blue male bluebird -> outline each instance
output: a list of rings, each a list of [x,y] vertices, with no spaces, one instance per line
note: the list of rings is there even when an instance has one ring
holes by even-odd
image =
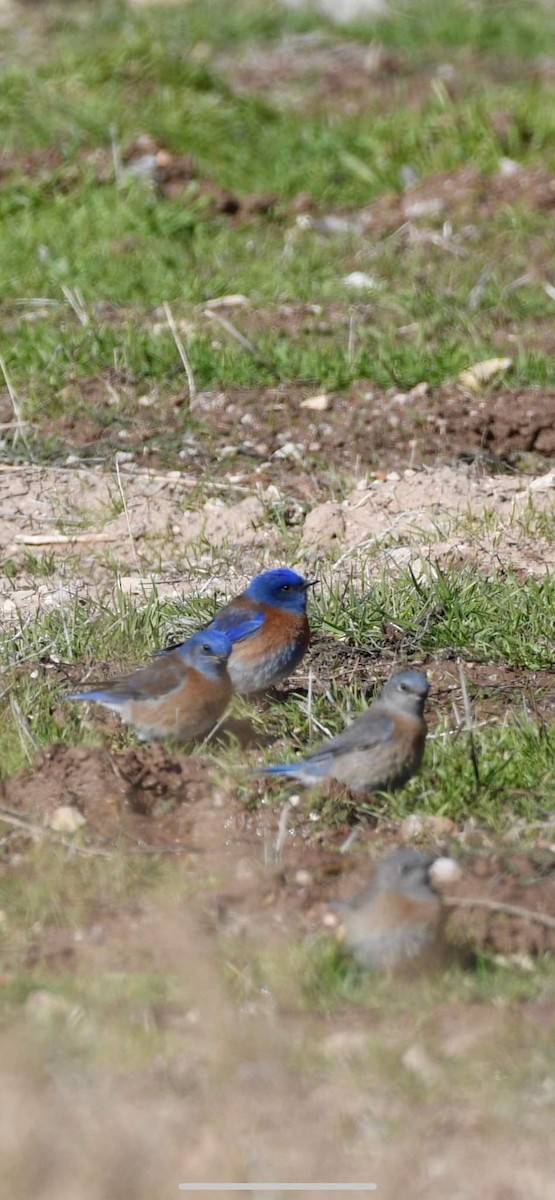
[[[406,669],[393,675],[370,707],[341,733],[320,746],[305,758],[290,764],[272,765],[262,769],[262,773],[284,775],[300,781],[306,787],[332,779],[356,792],[392,791],[403,786],[419,768],[423,757],[427,728],[423,711],[429,691],[428,679],[418,671]]]
[[[317,581],[307,581],[289,568],[275,568],[255,576],[246,589],[216,613],[205,629],[224,632],[234,645],[227,665],[234,692],[241,694],[257,693],[276,685],[295,670],[307,650],[310,638],[310,629],[306,613],[307,591]]]
[[[340,917],[339,936],[359,964],[375,970],[392,971],[409,967],[430,965],[444,954],[443,932],[445,913],[441,895],[434,888],[430,873],[435,857],[404,847],[388,855],[376,866],[371,883],[347,902],[333,904]]]
[[[168,738],[186,741],[210,730],[222,716],[232,695],[232,686],[227,670],[227,663],[231,650],[231,640],[222,632],[210,629],[197,632],[177,648],[123,678],[96,684],[85,690],[72,693],[67,699],[97,702],[116,713],[135,730],[140,739],[148,741]]]

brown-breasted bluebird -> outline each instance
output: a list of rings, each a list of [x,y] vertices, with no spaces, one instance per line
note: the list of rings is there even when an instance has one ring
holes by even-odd
[[[370,707],[341,733],[321,745],[306,757],[294,763],[273,765],[262,768],[262,773],[288,776],[308,787],[333,778],[354,792],[392,791],[403,786],[419,768],[422,761],[427,731],[424,709],[429,690],[429,683],[425,676],[416,670],[406,669],[393,675]]]
[[[341,939],[359,964],[378,971],[389,971],[431,965],[442,957],[445,949],[443,941],[444,908],[441,896],[434,888],[430,874],[435,858],[412,849],[402,848],[390,854],[377,864],[371,883],[347,902],[332,905],[339,915]]]
[[[120,679],[96,684],[85,690],[72,693],[67,699],[96,702],[117,713],[125,723],[133,727],[140,739],[150,741],[165,739],[186,741],[212,729],[225,711],[232,694],[231,682],[227,670],[227,663],[231,650],[231,640],[223,633],[211,629],[197,632],[179,647],[155,659],[148,665]]]
[[[289,568],[276,568],[257,575],[242,593],[217,612],[205,629],[224,632],[232,641],[232,651],[227,665],[234,692],[241,694],[257,693],[275,685],[292,673],[299,664],[309,645],[310,631],[306,613],[307,591],[317,581],[308,581]],[[172,647],[163,653],[174,652]]]

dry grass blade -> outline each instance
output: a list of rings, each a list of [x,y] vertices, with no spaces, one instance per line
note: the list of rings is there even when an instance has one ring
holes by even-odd
[[[474,738],[472,713],[468,693],[465,674],[462,662],[460,660],[458,664],[466,726],[469,737],[470,752],[471,760],[476,782],[477,790],[480,790],[481,784],[478,761],[478,756]]]
[[[169,304],[165,300],[163,306],[165,315],[183,366],[186,374],[189,392],[189,404],[190,410],[194,408],[196,402],[197,394],[196,386],[191,365]]]
[[[209,309],[204,308],[204,315],[214,321],[221,325],[221,327],[245,349],[262,365],[266,367],[270,372],[274,370],[273,365],[263,356],[260,353],[254,344],[244,335],[226,318],[217,312]]]
[[[97,848],[85,847],[62,836],[47,827],[17,815],[4,808],[0,808],[0,822],[7,825],[24,830],[33,835],[47,836],[59,844],[83,856],[108,858],[112,857],[108,852]]]
[[[91,543],[114,542],[119,540],[120,536],[118,533],[95,533],[71,534],[67,535],[59,534],[43,534],[37,535],[17,534],[13,540],[19,544],[32,546],[55,545],[66,545],[76,543]]]
[[[142,566],[137,551],[133,534],[131,527],[126,497],[124,491],[121,478],[119,460],[116,454],[115,461],[116,478],[123,507],[129,538],[136,567],[139,575],[142,577]]]
[[[121,150],[117,133],[117,127],[112,123],[109,128],[113,167],[114,169],[114,178],[116,189],[120,191],[123,181],[123,174]]]
[[[288,822],[290,814],[290,801],[286,801],[280,815],[274,850],[274,863],[279,864],[281,860],[283,851],[287,837],[288,827]]]
[[[81,325],[85,327],[89,325],[89,316],[86,310],[83,296],[78,288],[72,289],[66,285],[62,285],[62,292],[67,302],[77,317]]]
[[[0,368],[2,372],[13,410],[15,419],[14,446],[20,436],[27,449],[28,445],[24,430],[28,423],[23,420],[21,411],[17,397],[9,376],[3,356],[0,353]]]
[[[443,900],[446,906],[452,908],[462,907],[467,908],[482,908],[494,912],[503,913],[541,924],[555,930],[555,918],[544,913],[527,909],[520,906],[485,899],[463,898],[450,897]]]
[[[10,699],[10,706],[19,735],[22,748],[27,760],[31,763],[39,747],[38,743],[31,732],[27,721],[15,696],[11,694]]]

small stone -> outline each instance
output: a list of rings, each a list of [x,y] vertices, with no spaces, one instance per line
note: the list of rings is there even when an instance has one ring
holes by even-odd
[[[528,487],[528,491],[538,491],[549,490],[555,487],[555,468],[547,473],[532,480]]]
[[[299,443],[295,443],[291,441],[286,441],[282,446],[273,453],[272,457],[279,459],[291,459],[298,462],[302,462],[303,458],[304,446]]]
[[[521,169],[520,164],[507,157],[501,157],[499,165],[499,172],[502,177],[510,177],[518,173]]]
[[[455,832],[457,827],[455,822],[450,818],[440,815],[430,815],[425,818],[425,827],[438,837],[444,837]]]
[[[359,271],[355,271],[342,278],[343,285],[355,290],[364,291],[375,290],[379,287],[379,283],[377,279],[369,274]]]
[[[295,883],[300,887],[307,887],[311,885],[313,881],[312,874],[308,870],[300,869],[295,874]]]
[[[421,1045],[415,1043],[407,1049],[401,1060],[404,1067],[421,1080],[425,1085],[429,1086],[437,1083],[441,1076],[441,1072],[437,1065],[433,1062],[425,1050]]]
[[[25,1004],[25,1014],[34,1022],[41,1025],[51,1025],[54,1021],[62,1019],[67,1021],[70,1017],[74,1008],[64,997],[44,989],[33,992],[29,995]]]
[[[49,827],[56,832],[70,834],[76,833],[82,826],[86,824],[85,818],[75,806],[61,805],[55,809],[48,823]]]
[[[324,913],[322,919],[322,923],[326,928],[335,929],[339,926],[340,922],[339,915],[333,911],[329,910]]]
[[[404,205],[403,213],[407,220],[413,219],[418,219],[422,217],[437,217],[442,213],[444,206],[443,201],[439,198],[434,198],[417,200]]]
[[[430,387],[429,383],[427,381],[423,381],[411,388],[408,394],[411,399],[417,399],[424,398],[429,393]]]
[[[410,841],[419,839],[422,836],[424,828],[424,818],[413,812],[403,820],[400,827],[400,835],[403,841]]]
[[[273,503],[280,502],[282,498],[281,494],[279,490],[276,485],[270,483],[263,493],[264,498]]]
[[[331,399],[326,393],[322,393],[307,398],[300,403],[300,407],[306,409],[319,412],[326,411],[331,407]]]
[[[434,884],[449,884],[457,882],[462,878],[463,873],[458,863],[454,860],[446,856],[439,858],[433,863],[429,873]]]

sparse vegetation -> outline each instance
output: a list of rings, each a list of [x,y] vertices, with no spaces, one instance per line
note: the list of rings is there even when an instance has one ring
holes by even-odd
[[[523,5],[492,0],[407,0],[381,19],[337,27],[314,11],[288,10],[275,0],[193,0],[179,5],[49,0],[41,5],[16,4],[1,34],[0,238],[0,517],[4,608],[0,640],[0,961],[3,1036],[16,1045],[16,1068],[0,1092],[42,1097],[35,1176],[25,1174],[31,1146],[18,1117],[6,1162],[6,1196],[49,1200],[42,1141],[62,1146],[53,1171],[84,1197],[161,1195],[187,1178],[189,1148],[197,1142],[196,1178],[364,1178],[370,1156],[382,1200],[405,1194],[410,1159],[417,1189],[444,1200],[456,1171],[469,1194],[507,1189],[530,1200],[547,1196],[554,1085],[555,970],[550,935],[498,917],[460,921],[452,936],[475,953],[440,976],[400,984],[357,970],[321,922],[326,903],[366,877],[369,859],[399,840],[407,816],[421,815],[423,844],[454,854],[493,896],[514,885],[519,903],[553,903],[555,520],[549,489],[527,486],[555,463],[554,289],[549,255],[555,197],[554,10],[546,0]],[[279,699],[261,704],[235,700],[227,730],[193,750],[198,775],[179,784],[184,758],[147,757],[124,726],[64,700],[74,681],[124,671],[201,625],[259,567],[279,562],[310,568],[321,580],[311,599],[313,654]],[[359,713],[397,662],[422,665],[432,682],[426,767],[402,792],[365,801],[316,791],[294,799],[285,783],[262,784],[247,768],[297,754]],[[431,490],[425,513],[388,497],[388,524],[340,532],[373,488],[433,475],[439,463],[469,480],[468,500],[449,504]],[[99,1166],[111,1133],[90,1132],[80,1108],[60,1119],[75,1072],[86,1079],[99,1131],[105,1086],[115,1097],[114,1129],[139,1172]],[[338,506],[338,536],[313,543],[304,536],[304,518],[324,500]],[[475,392],[456,383],[462,369],[501,356],[511,364]],[[66,835],[50,823],[61,797],[86,814],[81,831]],[[460,688],[459,661],[469,686],[479,778],[473,765]],[[49,1096],[58,1131],[65,1123],[86,1146],[78,1162],[50,1129]],[[481,1129],[479,1181],[465,1149],[469,1130]],[[218,516],[252,500],[255,507],[220,531]],[[169,304],[190,365],[188,379],[164,305]],[[516,1163],[510,1144],[517,1129],[529,1148]],[[143,1140],[158,1176],[139,1171]]]

